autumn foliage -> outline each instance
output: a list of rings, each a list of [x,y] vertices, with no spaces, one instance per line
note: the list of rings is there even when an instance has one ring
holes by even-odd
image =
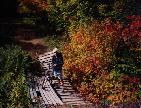
[[[141,16],[130,16],[126,19],[129,21],[127,25],[123,25],[120,21],[113,21],[109,18],[103,21],[95,21],[88,25],[81,25],[78,29],[74,29],[70,31],[70,43],[65,45],[63,50],[65,61],[64,68],[66,76],[71,79],[72,82],[79,92],[84,95],[90,100],[97,103],[107,100],[106,101],[113,104],[123,102],[127,102],[134,101],[140,99],[141,93],[141,85],[140,78],[133,73],[131,77],[128,73],[125,73],[124,67],[122,72],[116,65],[120,65],[124,66],[126,64],[120,64],[121,60],[131,59],[130,54],[131,49],[138,49],[140,45],[141,37],[141,33],[140,29],[141,23]],[[131,68],[137,68],[136,64],[135,67],[132,66]],[[125,51],[128,51],[127,56]],[[139,58],[137,55],[135,58]],[[138,62],[137,60],[133,62]]]
[[[49,7],[47,2],[42,0],[19,0],[19,1],[21,5],[21,6],[25,6],[32,10],[34,12],[38,12],[48,9]]]

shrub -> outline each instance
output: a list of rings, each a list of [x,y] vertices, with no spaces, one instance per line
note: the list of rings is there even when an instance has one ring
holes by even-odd
[[[110,103],[114,104],[116,103],[134,101],[140,97],[140,78],[136,77],[137,69],[141,69],[136,64],[138,56],[137,53],[133,59],[133,54],[132,49],[137,49],[140,45],[140,19],[137,15],[135,18],[130,21],[128,25],[124,25],[118,21],[113,22],[109,18],[103,21],[95,21],[88,25],[84,25],[70,31],[70,42],[64,46],[63,54],[65,59],[64,70],[66,70],[66,76],[71,79],[72,82],[77,89],[82,94],[87,96],[91,101],[96,102],[100,102],[106,99]],[[125,66],[128,68],[126,70]]]
[[[96,69],[97,70],[107,68],[108,66],[115,58],[113,54],[114,48],[118,47],[117,46],[117,42],[118,42],[120,38],[117,38],[120,36],[118,36],[122,26],[118,23],[120,22],[112,23],[109,19],[101,22],[96,21],[94,22],[89,26],[85,27],[83,26],[74,32],[70,33],[70,43],[64,47],[64,55],[66,59],[66,61],[65,65],[67,65],[67,67],[66,68],[70,70],[74,70],[73,68],[77,69],[77,71],[86,72],[86,73],[90,72],[90,73],[95,71],[97,73]]]
[[[124,0],[116,1],[98,1],[80,0],[57,0],[53,1],[47,0],[48,1],[40,0],[23,0],[19,2],[23,2],[20,4],[23,4],[23,7],[27,7],[31,10],[39,14],[43,12],[44,13],[42,16],[42,17],[46,16],[46,19],[54,25],[56,26],[57,30],[58,31],[63,29],[68,30],[68,27],[73,24],[77,25],[83,22],[85,22],[89,21],[93,19],[102,19],[106,17],[111,17],[115,19],[119,18],[120,16],[124,17],[125,15],[124,8],[125,6],[128,10],[128,5],[130,5],[126,2],[129,0],[122,1]],[[45,25],[48,24],[47,22]]]
[[[117,58],[115,66],[116,66],[116,69],[122,73],[125,73],[132,76],[134,75],[138,76],[136,75],[141,75],[140,66],[140,47],[141,37],[140,33],[141,17],[139,16],[135,16],[136,15],[132,16],[128,16],[127,18],[128,24],[122,29],[122,33],[120,34],[122,37],[122,42],[121,40],[119,44],[118,42],[118,46],[116,50],[115,49],[115,54]]]
[[[20,49],[19,47],[15,46],[6,46],[2,48],[0,48],[0,66],[1,64],[0,71],[0,107],[7,108],[17,108],[23,106],[25,106],[29,104],[30,100],[28,93],[27,81],[26,78],[27,72],[29,72],[29,68],[31,63],[31,60],[28,54]]]

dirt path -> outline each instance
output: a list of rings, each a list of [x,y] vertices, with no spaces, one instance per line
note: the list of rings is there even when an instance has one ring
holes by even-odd
[[[24,29],[18,29],[16,33],[15,40],[16,44],[22,47],[22,49],[23,49],[28,52],[29,52],[29,54],[34,58],[38,58],[36,57],[40,54],[44,54],[43,53],[48,51],[48,47],[47,47],[43,38],[39,38],[39,37],[36,33],[36,31],[27,29],[22,30]]]

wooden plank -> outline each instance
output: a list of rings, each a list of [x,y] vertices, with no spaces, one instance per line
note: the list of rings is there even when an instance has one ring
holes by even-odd
[[[36,91],[39,91],[41,94],[44,104],[48,105],[52,105],[54,106],[59,105],[63,105],[63,103],[56,94],[52,88],[49,82],[46,80],[47,76],[46,77],[38,78],[36,78],[38,85],[36,85],[36,90],[34,89],[30,89],[30,94],[34,102],[35,102],[35,99],[33,98],[37,97]],[[43,55],[38,58],[43,68],[48,69],[52,70],[50,69],[52,69],[50,65],[51,65],[52,54],[47,54],[50,56],[43,56]],[[43,83],[45,81],[48,83],[45,83],[45,86],[47,86],[47,90],[42,89]]]
[[[46,58],[43,58],[38,60],[41,62],[43,62],[47,60]]]
[[[53,55],[48,55],[50,56],[43,56],[38,58],[39,60],[48,59],[52,59]]]
[[[44,53],[44,55],[50,55],[54,54],[51,50],[50,52]]]
[[[33,93],[35,98],[37,97],[36,91],[37,90],[33,89]]]
[[[39,62],[41,60],[46,60],[50,57],[41,57],[43,58],[38,58]]]
[[[41,64],[46,60],[43,59],[41,60],[39,60]]]
[[[50,97],[51,93],[50,95],[48,91],[50,90],[46,90],[46,91],[41,88],[43,87],[39,86],[39,89],[42,94],[44,94],[44,96],[46,99],[46,101],[47,99],[49,103],[50,101],[49,105],[56,105],[56,103],[55,103],[53,99],[52,101],[51,95]]]
[[[47,67],[51,64],[49,63],[42,63],[42,66],[45,66],[43,67],[47,66]]]
[[[50,65],[49,63],[42,63],[42,67],[43,66],[48,68]]]
[[[52,57],[49,61],[48,59],[48,63],[52,63]]]
[[[42,97],[46,105],[51,104],[52,104],[52,102],[46,98],[45,94],[42,92],[41,88],[37,87],[36,86],[36,90],[39,91],[40,91]]]
[[[49,60],[41,59],[46,61],[42,61],[42,63],[49,63],[47,61]]]
[[[60,99],[56,94],[55,92],[48,81],[47,80],[46,85],[50,86],[50,94],[52,94],[52,97],[54,100],[54,102],[55,100],[58,105],[63,105],[63,103]]]
[[[64,84],[65,82],[64,87],[65,92],[63,92],[62,94],[61,89],[56,89],[58,94],[61,96],[62,100],[65,104],[76,105],[81,105],[84,104],[82,105],[90,104],[90,102],[88,101],[84,101],[83,98],[82,99],[80,93],[79,95],[75,93],[75,89],[74,91],[70,83],[66,80],[64,80]]]
[[[49,56],[46,57],[47,59],[52,57]]]
[[[43,79],[42,83],[42,87],[47,87],[45,84],[46,81],[48,81],[48,76],[46,77],[41,78]],[[48,88],[49,88],[49,87],[48,86]]]
[[[61,96],[63,100],[64,99],[79,99],[84,100],[81,98],[79,98],[75,96],[70,95],[68,96]]]
[[[41,93],[44,97],[44,100],[46,97],[46,101],[47,99],[50,103],[48,104],[52,105],[56,105],[56,103],[54,103],[54,99],[53,101],[50,95],[52,94],[49,93],[50,89],[49,91],[49,85],[48,88],[47,86],[48,90],[44,91],[46,90],[43,90],[41,86],[38,86],[38,88]],[[45,81],[47,81],[46,79]]]
[[[42,64],[42,67],[46,68],[50,67],[46,64]]]
[[[66,98],[65,97],[64,102],[71,102],[80,103],[84,103],[87,104],[82,100],[84,99],[76,98],[68,98],[70,99]]]
[[[56,101],[56,99],[58,104],[58,102],[61,103],[63,102],[59,99],[61,98],[58,98],[58,97],[52,88],[48,80],[47,82],[46,80],[45,84],[48,88],[49,86],[50,91],[49,89],[49,92],[54,100]]]
[[[45,93],[46,93],[46,96],[47,94],[49,99],[50,97],[50,99],[54,105],[58,105],[57,104],[52,96],[52,93],[50,92],[51,90],[51,86],[47,85],[45,85],[49,88],[48,89]],[[47,80],[46,82],[48,82]]]
[[[30,93],[30,97],[31,95],[32,102],[36,102],[34,94],[34,90],[33,92],[32,88],[28,89],[31,91],[29,91]]]
[[[52,52],[49,52],[39,55],[39,57],[49,56],[53,54]]]

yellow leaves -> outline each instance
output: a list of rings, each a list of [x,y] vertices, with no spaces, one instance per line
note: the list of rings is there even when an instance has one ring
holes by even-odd
[[[76,0],[70,0],[71,5],[72,4],[74,4],[78,1]]]
[[[139,88],[141,88],[141,84],[139,84]]]
[[[117,103],[125,101],[124,100],[122,94],[113,94],[115,95],[111,95],[107,97],[107,101],[108,100],[112,101],[112,104],[116,104]]]
[[[62,0],[56,0],[56,6],[59,6],[62,2]]]
[[[74,73],[73,72],[72,76],[75,80],[76,78],[76,74]]]
[[[102,74],[101,78],[95,78],[92,83],[94,88],[93,87],[93,91],[94,95],[92,96],[99,97],[99,98],[100,99],[105,98],[103,99],[107,98],[108,101],[109,99],[112,103],[113,104],[123,102],[129,101],[129,99],[134,100],[137,98],[134,95],[134,93],[127,89],[128,86],[122,84],[122,81],[120,81],[112,79],[109,76],[111,75],[107,75],[107,78],[106,75],[107,74],[103,75]],[[110,94],[109,96],[107,95]],[[102,96],[100,97],[98,96]]]
[[[68,49],[67,50],[67,46],[64,51],[65,57],[64,55],[65,63],[65,67],[66,69],[70,69],[68,73],[70,73],[76,82],[75,78],[76,79],[78,80],[77,84],[79,85],[78,88],[81,93],[87,95],[90,93],[89,98],[90,99],[94,102],[99,100],[106,99],[111,101],[114,103],[112,104],[121,102],[126,101],[130,98],[130,99],[134,99],[135,97],[134,96],[136,92],[136,89],[134,90],[135,92],[131,92],[133,86],[130,84],[123,85],[126,78],[126,75],[120,74],[113,70],[112,70],[110,74],[109,72],[105,71],[111,62],[115,60],[115,58],[113,55],[114,48],[116,47],[118,39],[118,34],[116,31],[116,25],[115,25],[107,20],[108,21],[102,23],[96,22],[93,23],[93,24],[86,28],[87,27],[81,27],[75,30],[75,32],[71,32],[70,41]],[[137,82],[136,79],[135,81],[131,81],[133,82]],[[82,82],[86,82],[83,85]],[[139,88],[141,88],[141,85],[139,85]],[[89,77],[92,76],[91,78]]]
[[[18,97],[20,93],[17,91],[15,91],[15,97]]]

